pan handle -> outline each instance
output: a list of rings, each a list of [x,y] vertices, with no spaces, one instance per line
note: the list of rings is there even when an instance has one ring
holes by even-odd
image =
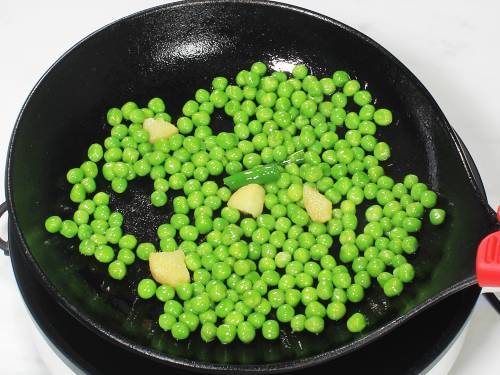
[[[483,287],[483,292],[496,292],[500,291],[500,231],[495,231],[484,238],[480,243],[478,247],[476,259],[476,275],[479,286]],[[497,211],[497,219],[500,223],[500,205]]]
[[[4,255],[8,256],[9,254],[9,247],[8,242],[0,238],[0,251],[1,249],[4,253]],[[0,204],[0,218],[7,212],[8,208],[7,206],[7,202],[3,202],[5,203]]]

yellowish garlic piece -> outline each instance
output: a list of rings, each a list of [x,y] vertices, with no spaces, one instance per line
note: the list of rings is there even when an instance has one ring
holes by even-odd
[[[171,252],[155,252],[150,254],[149,259],[149,265],[152,276],[154,280],[163,285],[168,285],[175,288],[179,285],[190,281],[190,275],[185,263],[185,256],[183,250],[178,250]]]
[[[303,187],[303,200],[304,206],[309,216],[313,221],[317,222],[324,223],[328,221],[332,218],[332,202],[327,198],[315,189],[305,184]]]
[[[233,193],[231,197],[228,202],[228,207],[234,208],[240,211],[240,212],[252,215],[255,218],[260,215],[263,211],[265,192],[264,188],[260,185],[256,184],[250,184],[242,187]]]
[[[153,118],[149,118],[144,120],[143,127],[149,134],[149,142],[153,144],[159,139],[168,138],[174,134],[179,133],[179,129],[172,124],[160,118],[155,119]]]

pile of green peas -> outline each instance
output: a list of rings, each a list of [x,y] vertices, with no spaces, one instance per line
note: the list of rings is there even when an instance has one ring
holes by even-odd
[[[179,133],[151,144],[141,123],[152,117],[172,121],[161,98],[152,98],[144,109],[132,101],[106,112],[112,134],[101,144],[92,144],[88,150],[88,161],[68,172],[67,179],[72,186],[69,198],[79,205],[71,221],[50,216],[44,224],[48,232],[81,239],[80,252],[108,265],[109,275],[115,279],[123,279],[136,258],[146,261],[157,248],[153,243],[139,243],[136,236],[122,232],[123,215],[109,209],[109,194],[97,191],[95,179],[100,171],[116,194],[124,193],[131,179],[148,175],[155,182],[151,202],[154,207],[164,207],[170,199],[172,210],[169,220],[157,229],[160,251],[183,250],[192,282],[175,287],[159,285],[151,278],[142,279],[137,287],[139,298],[156,298],[164,304],[164,312],[158,319],[159,326],[178,340],[186,339],[199,327],[201,338],[207,342],[217,339],[225,345],[237,338],[246,344],[253,341],[258,331],[268,340],[279,338],[281,324],[288,324],[293,332],[306,331],[317,334],[324,330],[326,320],[339,321],[350,315],[345,324],[349,332],[360,332],[368,325],[364,314],[356,307],[375,280],[387,297],[396,297],[413,279],[416,271],[408,260],[418,249],[417,234],[427,209],[430,224],[438,225],[444,222],[445,211],[436,207],[437,195],[410,173],[400,183],[386,175],[381,164],[391,157],[390,145],[375,138],[377,128],[392,124],[392,111],[372,105],[372,95],[345,71],[337,71],[330,77],[318,78],[310,73],[305,65],[295,65],[291,75],[276,71],[269,74],[265,63],[257,62],[236,75],[234,86],[224,77],[213,78],[211,90],[198,89],[192,99],[186,102],[176,123]],[[229,175],[261,165],[283,161],[298,150],[305,150],[303,165],[288,163],[277,181],[265,185],[265,211],[255,219],[225,205],[232,194],[218,176]],[[304,208],[302,193],[304,183],[312,185],[334,204],[332,218],[326,223],[312,222]],[[211,126],[211,116],[215,110],[222,110],[234,120],[234,132],[215,133]],[[374,202],[361,214],[359,206],[366,200]],[[367,224],[360,229],[357,217],[363,213]],[[349,100],[358,106],[358,111],[346,111]],[[332,248],[334,238],[338,238],[340,249]]]

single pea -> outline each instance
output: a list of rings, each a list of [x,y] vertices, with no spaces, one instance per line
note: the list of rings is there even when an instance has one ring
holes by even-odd
[[[366,327],[366,319],[364,315],[358,312],[351,315],[347,321],[347,327],[350,332],[357,333],[363,331]]]
[[[345,316],[346,312],[346,307],[344,303],[338,301],[334,301],[330,303],[329,303],[326,309],[326,314],[328,318],[332,320],[337,321],[341,319]]]
[[[126,110],[129,108],[125,108],[125,105],[121,110],[117,108],[111,108],[107,111],[107,115],[106,116],[108,124],[112,126],[115,126],[120,124],[123,118],[122,110]],[[132,106],[131,104],[128,106]]]
[[[141,280],[138,285],[137,290],[139,297],[143,299],[148,299],[152,298],[155,294],[157,289],[155,281],[151,279],[147,278]]]
[[[427,190],[422,192],[420,197],[420,201],[425,208],[434,208],[437,202],[437,194],[431,190]]]
[[[160,98],[156,97],[151,99],[150,99],[147,106],[151,110],[156,114],[165,112],[166,107],[164,101]]]
[[[72,238],[76,236],[78,232],[78,227],[76,223],[74,221],[70,220],[65,220],[61,223],[59,231],[64,237],[68,238]]]
[[[333,75],[332,74],[332,79],[334,83],[337,87],[343,87],[350,79],[350,78],[347,72],[339,70],[340,71],[335,71]]]
[[[353,261],[358,255],[359,254],[359,250],[357,246],[353,244],[348,243],[343,245],[342,245],[340,249],[339,256],[340,260],[345,263],[349,263]]]
[[[217,337],[222,344],[227,344],[231,343],[234,339],[237,333],[236,328],[235,326],[228,324],[221,324],[217,329]]]
[[[301,299],[302,295],[300,291],[296,289],[287,289],[285,292],[285,303],[293,307],[296,307],[301,301]]]
[[[81,224],[78,229],[78,237],[81,241],[85,240],[90,239],[93,233],[93,230],[91,226],[87,224]]]
[[[177,322],[172,325],[171,330],[172,336],[177,340],[183,340],[188,338],[189,337],[190,331],[189,326],[182,322]]]
[[[199,319],[197,315],[191,312],[188,311],[183,313],[179,316],[179,322],[185,323],[191,333],[192,332],[195,331],[199,324]]]
[[[102,146],[99,144],[93,144],[89,147],[88,152],[88,158],[93,162],[98,162],[103,158],[104,152]]]
[[[317,301],[314,301],[306,305],[305,312],[305,314],[307,318],[314,316],[318,316],[322,318],[326,315],[326,309],[323,304]]]
[[[306,318],[303,314],[294,315],[290,322],[291,327],[293,332],[302,332],[305,328],[305,324]]]
[[[318,316],[313,316],[306,318],[305,325],[305,329],[310,332],[313,333],[317,334],[321,333],[324,329],[324,320],[322,317]]]
[[[110,276],[114,279],[118,280],[122,280],[125,276],[127,271],[125,263],[119,260],[114,260],[109,264],[108,268],[108,272]]]
[[[84,201],[86,197],[86,193],[85,189],[82,184],[78,183],[74,185],[73,186],[70,193],[70,200],[76,203],[80,203]]]
[[[128,184],[127,180],[124,178],[113,178],[111,184],[113,191],[120,194],[124,192],[127,188]]]
[[[354,95],[353,99],[356,104],[362,107],[368,104],[372,101],[372,97],[369,91],[363,90],[357,91]]]
[[[211,323],[215,324],[217,321],[217,316],[214,310],[210,309],[204,312],[199,315],[200,323],[202,324]]]
[[[111,244],[118,244],[118,243],[121,238],[123,234],[122,229],[119,227],[111,227],[106,230],[105,235],[106,240]]]
[[[172,315],[177,318],[183,311],[183,307],[180,302],[176,300],[170,299],[172,300],[167,300],[164,304],[164,309],[163,307],[164,312]]]
[[[79,246],[79,250],[81,254],[86,256],[90,256],[94,255],[96,248],[96,246],[94,242],[89,239],[85,239],[84,241],[83,239]]]
[[[56,233],[60,231],[61,230],[63,221],[62,220],[59,216],[52,216],[48,218],[47,218],[45,222],[45,226],[46,230],[50,233]]]
[[[96,247],[96,249],[94,255],[97,260],[102,263],[109,263],[113,260],[115,256],[114,251],[110,246],[104,245],[100,245]]]
[[[172,315],[167,313],[164,313],[159,316],[158,323],[161,328],[165,331],[169,331],[176,322],[176,317]]]
[[[282,304],[284,305],[279,306],[276,312],[276,317],[279,322],[281,322],[285,323],[290,322],[295,314],[295,310],[292,306],[287,304]]]
[[[404,186],[408,189],[411,189],[413,186],[414,185],[419,182],[419,180],[418,176],[411,174],[405,176],[403,182]]]
[[[301,80],[303,79],[307,76],[309,71],[308,70],[307,66],[303,64],[298,64],[293,68],[292,72],[292,76],[297,79]]]
[[[117,259],[122,262],[126,265],[130,265],[134,263],[135,259],[135,255],[134,252],[129,249],[120,249],[117,256]]]
[[[244,343],[249,343],[253,341],[256,335],[255,328],[251,323],[247,321],[248,322],[241,322],[237,327],[237,334],[239,339]]]
[[[376,132],[376,125],[372,121],[375,110],[374,106],[370,104],[364,104],[360,110],[358,116],[361,121],[359,125],[360,134],[373,136]]]
[[[215,322],[205,322],[207,323],[203,323],[200,333],[202,340],[208,343],[209,342],[213,341],[217,335],[217,328],[214,323]]]
[[[145,261],[149,260],[149,257],[151,253],[155,252],[155,246],[151,243],[141,243],[137,246],[136,253],[139,258],[140,259]],[[130,247],[126,248],[130,250],[131,250]],[[130,246],[131,244],[128,245]]]
[[[347,290],[347,297],[350,302],[357,303],[361,301],[364,297],[364,290],[362,286],[357,284],[351,284]]]
[[[420,230],[421,226],[421,221],[417,218],[411,217],[407,217],[402,220],[402,226],[408,233],[412,233],[417,232]]]
[[[350,80],[346,82],[345,83],[343,87],[343,93],[347,96],[352,96],[360,90],[360,83],[356,80]]]
[[[444,221],[446,216],[446,212],[442,209],[433,208],[429,213],[429,219],[431,224],[434,225],[441,225]]]
[[[267,320],[263,323],[262,328],[262,334],[265,339],[269,340],[273,340],[279,337],[279,325],[277,321],[275,320]]]
[[[91,227],[93,231],[97,234],[99,234],[104,235],[109,226],[109,225],[105,220],[99,219],[94,219],[90,224]]]
[[[120,239],[119,243],[119,247],[121,248],[134,249],[137,245],[137,240],[135,236],[130,234],[126,234]]]
[[[389,159],[391,155],[391,151],[389,146],[387,143],[383,142],[378,142],[375,146],[373,151],[375,158],[376,158],[381,161],[384,161]]]
[[[383,109],[379,109],[374,112],[373,118],[376,124],[380,126],[387,126],[391,124],[393,120],[392,112],[390,110],[382,108]]]
[[[403,284],[401,280],[400,281],[397,277],[393,277],[385,281],[385,282],[383,286],[384,294],[389,297],[394,297],[400,295],[403,290]]]
[[[373,277],[377,277],[379,274],[383,272],[385,268],[385,264],[382,260],[378,258],[374,258],[369,261],[366,267],[366,271]]]
[[[404,283],[408,283],[412,281],[414,279],[415,275],[415,271],[412,265],[408,263],[405,263],[395,268],[393,272],[394,276]]]
[[[167,202],[167,196],[165,192],[156,190],[152,193],[150,198],[151,200],[152,205],[156,207],[163,207]]]

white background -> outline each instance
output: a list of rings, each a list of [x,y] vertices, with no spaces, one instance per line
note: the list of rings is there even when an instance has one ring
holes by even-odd
[[[499,2],[490,1],[431,1],[425,0],[409,2],[399,0],[379,1],[298,0],[286,2],[309,8],[351,25],[379,42],[409,67],[432,93],[450,122],[462,137],[476,162],[486,188],[490,204],[495,207],[500,203],[499,153],[500,139],[500,76],[499,72],[500,48]],[[11,130],[23,102],[31,89],[46,69],[64,52],[83,37],[106,24],[136,11],[164,3],[160,1],[107,0],[103,1],[90,0],[78,2],[58,0],[50,1],[2,0],[0,19],[0,200],[4,201],[4,162]],[[33,344],[31,325],[25,313],[12,273],[8,258],[0,257],[0,363],[0,374],[49,374]],[[470,331],[462,353],[451,373],[455,375],[477,374],[500,374],[500,317],[494,314],[484,300],[480,300],[473,317]],[[2,219],[0,231],[5,238],[6,226]]]

